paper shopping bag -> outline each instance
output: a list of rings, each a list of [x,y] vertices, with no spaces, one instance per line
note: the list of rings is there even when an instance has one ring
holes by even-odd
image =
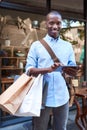
[[[30,90],[25,97],[20,107],[16,113],[14,114],[17,116],[36,116],[34,117],[38,116],[36,117],[40,116],[40,113],[42,101],[42,96],[43,82],[43,77],[44,76],[40,75],[34,80],[34,82]]]
[[[23,100],[23,99],[29,90],[33,83],[35,78],[30,76],[28,76],[24,73],[10,86],[9,87],[9,88],[0,95],[0,108],[4,111],[8,112],[10,114],[15,114],[15,113],[21,104]]]

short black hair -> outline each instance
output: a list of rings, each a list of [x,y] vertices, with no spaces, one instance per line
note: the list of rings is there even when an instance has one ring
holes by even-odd
[[[48,17],[48,15],[59,15],[61,18],[62,20],[62,17],[60,13],[57,11],[53,10],[49,12],[46,17]]]

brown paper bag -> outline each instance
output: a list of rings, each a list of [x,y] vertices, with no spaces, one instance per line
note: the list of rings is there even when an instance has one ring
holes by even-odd
[[[30,90],[26,95],[21,105],[18,109],[16,113],[14,114],[17,116],[33,116],[37,117],[35,116],[39,117],[40,116],[42,101],[42,97],[43,83],[43,75],[39,74],[35,79],[33,84]]]
[[[25,96],[31,87],[34,81],[35,77],[27,76],[24,72],[9,88],[0,95],[0,108],[4,111],[9,112],[7,113],[14,115],[12,114],[16,114],[15,113],[20,106]]]

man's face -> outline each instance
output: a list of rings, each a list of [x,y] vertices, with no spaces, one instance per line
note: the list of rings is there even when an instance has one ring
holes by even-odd
[[[47,16],[46,25],[48,32],[48,33],[51,37],[56,38],[59,36],[59,33],[62,27],[62,19],[60,15],[54,15],[52,14]]]

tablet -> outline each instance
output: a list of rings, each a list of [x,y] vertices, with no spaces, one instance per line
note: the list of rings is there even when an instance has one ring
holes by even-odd
[[[62,68],[64,68],[69,69],[67,68],[77,69],[80,67],[76,66],[62,66]]]

